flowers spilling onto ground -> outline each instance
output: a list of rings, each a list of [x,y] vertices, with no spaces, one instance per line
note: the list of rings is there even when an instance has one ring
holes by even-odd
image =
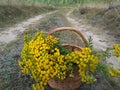
[[[45,85],[47,85],[48,81],[55,77],[59,78],[62,80],[64,80],[67,75],[68,77],[67,72],[70,71],[69,75],[70,77],[74,77],[73,69],[74,67],[78,67],[77,71],[78,71],[80,78],[81,76],[81,81],[87,83],[92,83],[96,81],[96,79],[93,74],[97,69],[100,63],[100,59],[98,55],[93,53],[92,49],[88,47],[85,47],[80,50],[82,51],[73,51],[66,48],[62,46],[58,38],[56,38],[50,35],[48,36],[41,32],[37,32],[34,37],[30,37],[29,35],[25,36],[23,50],[22,48],[21,57],[22,60],[19,60],[18,64],[21,69],[22,73],[23,73],[30,76],[35,82],[32,86],[34,90],[44,90]],[[109,67],[109,69],[108,73],[112,76],[120,76],[120,70],[113,68]],[[116,56],[120,56],[120,48],[116,43],[114,46],[115,50],[115,54]]]

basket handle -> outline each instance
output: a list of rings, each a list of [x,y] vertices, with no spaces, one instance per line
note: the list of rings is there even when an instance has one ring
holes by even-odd
[[[88,43],[85,37],[80,31],[75,28],[71,27],[61,27],[54,29],[49,32],[48,35],[51,35],[56,32],[61,31],[67,30],[72,31],[73,31],[79,35],[82,39],[84,41],[85,47],[88,47]],[[64,48],[65,47],[69,46],[73,48],[71,49],[76,49],[80,51],[81,51],[81,47],[75,45],[69,44],[63,44]]]

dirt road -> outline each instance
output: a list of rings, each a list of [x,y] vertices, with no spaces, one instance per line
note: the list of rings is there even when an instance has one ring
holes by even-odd
[[[3,42],[5,46],[7,44],[8,44],[12,41],[16,40],[18,35],[24,31],[30,26],[35,24],[36,26],[36,22],[40,23],[42,18],[47,18],[48,15],[50,17],[43,22],[38,25],[39,29],[46,30],[46,32],[47,32],[52,29],[58,27],[66,26],[71,26],[76,28],[82,32],[86,37],[87,38],[89,38],[89,36],[92,36],[93,40],[93,48],[99,50],[104,50],[108,47],[112,47],[112,45],[114,42],[115,38],[112,36],[107,34],[107,32],[102,30],[102,29],[95,27],[92,26],[87,23],[83,20],[79,20],[72,16],[71,17],[71,12],[73,11],[67,10],[70,12],[64,12],[64,15],[61,15],[61,12],[59,11],[55,13],[54,12],[53,12],[36,16],[20,23],[15,25],[14,27],[7,28],[0,32],[0,45],[2,45]],[[2,77],[0,81],[3,83],[5,83],[8,82],[8,85],[12,88],[14,87],[18,88],[22,85],[19,85],[21,83],[20,77],[17,77],[20,75],[18,75],[19,73],[16,67],[18,66],[18,57],[19,59],[21,49],[23,45],[23,39],[22,41],[20,37],[20,40],[17,41],[17,44],[16,42],[14,43],[15,45],[12,44],[11,48],[7,51],[4,52],[6,53],[1,52],[0,55],[0,66]],[[109,90],[120,90],[118,89],[104,89],[108,87],[110,88],[113,86],[107,85],[106,87],[106,83],[109,84],[104,78],[103,80],[103,76],[100,76],[98,79],[99,82],[95,84],[88,86],[88,89],[78,89],[79,90],[87,90],[93,88],[93,90],[104,90],[102,89]],[[113,63],[114,66],[118,68],[120,68],[120,58],[111,57],[106,59],[108,63]],[[6,80],[4,80],[5,76],[4,78],[5,75],[12,76],[12,78],[10,78],[9,83],[8,81],[8,77],[6,82]],[[74,38],[76,39],[76,37],[71,37],[70,40]],[[22,84],[24,85],[27,83],[25,82]],[[28,87],[25,86],[25,88],[28,88]],[[7,88],[5,87],[3,86],[3,88]],[[49,89],[47,90],[51,90],[53,89]],[[52,15],[53,13],[55,14],[53,15]],[[10,82],[11,80],[12,82],[12,83]],[[15,84],[19,84],[17,85]],[[83,87],[84,88],[84,84]],[[25,90],[27,89],[23,89]],[[66,21],[68,22],[65,22]],[[68,24],[69,22],[69,25]],[[0,47],[1,49],[1,46]],[[15,75],[17,76],[14,76]],[[3,78],[3,81],[2,80]]]
[[[71,11],[67,13],[66,16],[66,17],[70,23],[71,23],[73,27],[75,27],[83,32],[86,37],[87,35],[87,39],[89,36],[92,36],[93,40],[93,44],[95,49],[105,50],[110,44],[108,45],[107,41],[106,40],[112,36],[109,36],[103,32],[100,31],[102,30],[95,30],[98,28],[90,27],[92,26],[86,24],[80,23],[76,20],[71,17],[70,16]],[[29,19],[20,23],[15,25],[15,26],[9,28],[5,28],[4,31],[0,32],[0,43],[8,43],[16,39],[17,35],[27,29],[29,26],[34,24],[42,18],[47,17],[45,16],[49,14],[41,14],[43,15],[39,15]]]
[[[93,48],[96,50],[101,50],[103,51],[107,49],[105,48],[111,48],[114,43],[115,39],[113,36],[107,34],[107,31],[103,31],[102,29],[94,27],[86,23],[85,21],[81,20],[77,20],[75,17],[71,16],[72,10],[70,11],[65,13],[65,17],[63,17],[67,19],[70,24],[71,22],[72,27],[74,27],[81,31],[86,37],[88,39],[90,35],[92,37],[93,41]],[[10,41],[16,40],[18,34],[22,32],[28,28],[30,26],[36,24],[36,22],[41,20],[41,19],[46,17],[46,16],[55,13],[53,12],[49,13],[48,13],[36,16],[20,23],[15,25],[15,26],[8,28],[7,27],[4,31],[0,32],[0,44],[2,48],[2,45],[6,43],[6,44],[12,42]],[[112,58],[107,59],[108,61],[108,63],[113,63],[114,66],[118,68],[120,68],[120,60],[117,59],[120,59],[120,58],[110,57]],[[64,21],[63,22],[64,24]],[[115,60],[117,61],[114,61]]]
[[[107,48],[112,47],[111,44],[112,46],[112,42],[109,41],[114,41],[115,39],[115,38],[107,34],[108,33],[104,31],[99,28],[94,27],[86,23],[85,21],[81,20],[77,21],[79,20],[75,19],[75,17],[70,16],[71,14],[70,15],[71,11],[67,13],[66,16],[69,21],[70,23],[71,21],[72,26],[77,28],[78,29],[83,33],[85,33],[83,34],[87,37],[85,38],[89,38],[89,36],[91,36],[93,40],[93,48],[99,50],[105,50]]]
[[[1,31],[0,34],[0,45],[5,43],[9,43],[17,38],[17,35],[27,29],[29,26],[34,25],[35,25],[37,21],[41,20],[41,19],[46,17],[46,16],[51,14],[55,12],[49,12],[51,13],[42,14],[31,18],[27,20],[17,24],[12,27],[7,28],[3,28],[5,29]]]

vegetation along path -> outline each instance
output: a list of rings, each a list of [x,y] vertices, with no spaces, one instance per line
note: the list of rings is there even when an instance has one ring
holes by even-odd
[[[66,15],[66,17],[73,27],[75,27],[83,33],[86,37],[87,38],[92,37],[93,41],[92,39],[93,47],[93,49],[98,50],[100,50],[105,51],[107,47],[108,48],[112,48],[114,43],[115,39],[114,37],[108,34],[107,35],[107,31],[103,31],[102,29],[94,27],[86,23],[86,21],[82,20],[83,19],[79,20],[73,16],[71,15],[72,11],[69,11]],[[120,58],[115,58],[117,57],[113,56],[109,58],[107,58],[107,62],[110,63],[112,63],[115,67],[120,68],[120,60],[119,60]]]
[[[71,11],[67,13],[66,16],[69,21],[70,23],[71,21],[72,26],[77,28],[84,33],[84,34],[88,39],[90,35],[91,36],[93,40],[93,46],[95,49],[96,51],[96,49],[101,50],[105,50],[105,49],[109,47],[107,46],[111,46],[111,44],[110,40],[113,41],[114,39],[114,37],[112,37],[109,35],[108,35],[99,28],[94,27],[86,23],[87,22],[83,20],[79,20],[79,22],[75,17],[71,16],[69,15],[71,15]],[[107,43],[108,42],[110,43]]]
[[[50,15],[50,14],[55,12],[50,12],[50,13],[42,14],[31,18],[27,20],[15,25],[15,26],[7,28],[4,28],[4,32],[3,29],[0,33],[0,45],[6,43],[8,43],[16,39],[17,35],[25,30],[31,25],[37,24],[36,23],[36,22],[45,17],[48,15]]]

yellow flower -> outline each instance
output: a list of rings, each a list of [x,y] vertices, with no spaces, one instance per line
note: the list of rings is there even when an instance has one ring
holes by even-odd
[[[60,46],[59,48],[59,39],[54,37],[50,35],[49,36],[45,36],[45,34],[40,32],[38,32],[29,40],[30,39],[29,36],[25,36],[24,41],[24,45],[22,49],[21,56],[22,60],[17,62],[21,70],[24,74],[26,74],[30,75],[30,77],[34,79],[35,83],[35,84],[32,85],[33,89],[34,90],[42,90],[46,89],[44,87],[47,83],[48,81],[54,77],[57,77],[63,80],[64,79],[66,78],[66,73],[67,75],[68,70],[73,70],[74,66],[77,66],[78,71],[81,78],[82,82],[91,83],[96,81],[95,77],[91,74],[94,73],[96,70],[97,65],[98,67],[99,61],[99,57],[92,53],[94,52],[88,47],[82,48],[82,50],[80,51],[72,51],[66,54],[67,53],[62,53],[61,48],[63,49],[65,49]],[[113,68],[111,70],[110,68],[109,74],[112,76],[120,75],[120,70]],[[120,49],[119,45],[115,44],[114,47],[116,56],[120,56]]]
[[[115,50],[115,54],[118,58],[120,55],[120,46],[118,44],[114,44],[113,46]]]
[[[111,71],[109,71],[109,74],[113,77],[117,76],[115,75],[117,74]]]

